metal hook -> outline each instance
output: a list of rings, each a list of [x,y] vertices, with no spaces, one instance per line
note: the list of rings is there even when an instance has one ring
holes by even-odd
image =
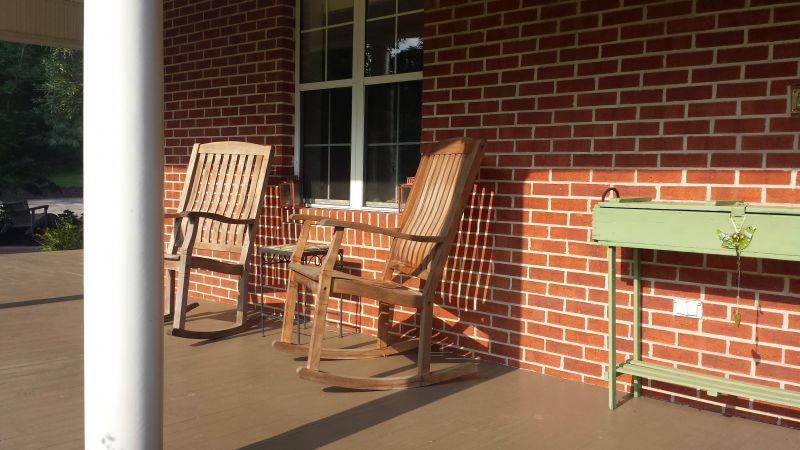
[[[616,195],[616,199],[617,198],[621,197],[618,191],[615,187],[612,186],[604,190],[601,196],[601,201],[605,201],[607,196],[610,192],[612,192]]]

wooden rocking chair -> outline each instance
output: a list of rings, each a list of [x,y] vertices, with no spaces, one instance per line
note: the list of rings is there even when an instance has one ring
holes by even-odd
[[[175,219],[172,234],[164,259],[167,297],[164,320],[172,323],[171,335],[199,339],[213,339],[231,335],[243,331],[256,322],[248,320],[248,266],[255,229],[272,156],[271,147],[241,142],[194,144],[177,212],[167,216]],[[187,305],[190,272],[192,268],[209,270],[239,276],[236,323],[228,328],[211,331],[193,331],[185,328],[187,310],[193,309],[197,304]],[[239,253],[239,262],[232,262],[209,256],[218,251]],[[177,299],[175,299],[175,275],[177,271]],[[209,251],[202,255],[194,254],[196,250]]]
[[[335,227],[327,255],[320,266],[300,265],[300,251],[296,250],[291,259],[281,339],[272,344],[278,349],[300,355],[307,354],[307,365],[297,369],[301,378],[339,387],[374,390],[408,388],[434,384],[478,372],[474,362],[461,363],[435,372],[430,370],[431,342],[434,294],[441,281],[444,267],[483,156],[484,141],[462,138],[444,141],[423,154],[406,207],[401,217],[399,229],[380,228],[372,225],[306,216],[294,216],[300,220],[304,220],[297,249],[305,246],[312,223],[317,220],[322,225]],[[322,343],[330,294],[347,294],[377,299],[379,303],[377,347],[364,349],[323,349]],[[379,280],[357,276],[333,269],[346,228],[385,235],[392,238],[389,255]],[[333,374],[319,370],[320,359],[356,359],[386,356],[409,351],[418,348],[416,374],[402,377],[355,377]],[[292,330],[299,283],[310,288],[316,296],[312,333],[309,345],[292,344]],[[389,345],[388,340],[391,310],[394,305],[416,308],[420,313],[419,338]],[[419,278],[421,291],[393,281],[396,273]]]

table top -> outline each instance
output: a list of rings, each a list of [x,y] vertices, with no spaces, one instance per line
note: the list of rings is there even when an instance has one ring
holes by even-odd
[[[267,246],[262,246],[260,249],[260,255],[269,254],[290,257],[294,252],[296,247],[296,243],[290,243],[288,244],[283,244]],[[328,244],[307,243],[303,252],[303,256],[310,256],[323,255],[327,254],[329,248]]]

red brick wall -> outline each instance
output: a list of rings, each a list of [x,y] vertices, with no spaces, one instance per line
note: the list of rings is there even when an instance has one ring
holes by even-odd
[[[606,365],[606,249],[591,243],[591,208],[605,187],[614,184],[624,196],[647,196],[662,200],[740,199],[754,203],[800,204],[800,119],[788,115],[788,85],[800,81],[800,7],[793,2],[748,0],[704,1],[601,0],[536,2],[524,0],[464,1],[430,0],[426,5],[423,137],[427,142],[464,134],[489,139],[488,152],[437,302],[435,338],[488,360],[603,386],[602,374]],[[293,1],[262,2],[166,2],[167,207],[174,207],[188,150],[194,141],[236,138],[277,144],[279,172],[291,172]],[[800,264],[744,259],[741,327],[731,323],[735,302],[734,258],[644,251],[644,356],[661,363],[795,390],[800,389]],[[712,400],[692,390],[654,382],[645,387],[648,395],[796,426],[799,412],[722,396]],[[345,255],[350,270],[374,275],[389,244],[386,239],[352,232]],[[621,252],[618,320],[620,359],[631,356],[630,251]],[[264,242],[283,242],[297,234],[271,196],[262,228]],[[344,299],[344,322],[365,332],[374,332],[376,307],[370,299]],[[233,282],[202,273],[195,284],[196,294],[233,299]],[[670,305],[673,297],[703,300],[704,319],[673,318]],[[333,210],[304,211],[393,226],[394,214]],[[280,298],[285,272],[271,267],[265,281],[270,298]],[[415,320],[408,310],[395,315],[397,333],[413,334]],[[629,389],[625,378],[618,388]],[[325,240],[324,229],[315,238]]]
[[[662,200],[739,199],[754,203],[800,203],[798,137],[800,118],[788,117],[788,85],[797,82],[800,51],[800,6],[796,2],[595,0],[550,2],[509,0],[461,2],[443,0],[427,2],[425,31],[424,138],[431,141],[464,134],[489,139],[489,151],[480,175],[481,187],[494,194],[487,239],[488,290],[459,309],[444,308],[459,321],[451,340],[507,364],[599,385],[606,365],[606,249],[591,243],[591,208],[607,185],[615,185],[624,196],[646,196]],[[663,252],[644,252],[643,354],[647,360],[795,390],[800,389],[800,264],[746,258],[744,265],[741,327],[732,324],[735,297],[734,258]],[[621,282],[618,315],[620,360],[632,356],[630,277]],[[774,421],[800,417],[796,412],[721,396],[702,406],[708,408],[753,407],[759,419]],[[703,300],[704,319],[675,318],[670,311],[673,297]],[[674,394],[695,397],[696,391],[653,382],[647,394],[667,398]],[[629,276],[629,261],[622,261],[620,272]],[[675,396],[676,401],[698,403]]]

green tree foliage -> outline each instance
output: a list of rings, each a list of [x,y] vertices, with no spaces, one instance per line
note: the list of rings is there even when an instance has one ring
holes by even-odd
[[[82,113],[82,55],[78,51],[4,42],[0,42],[0,192],[15,189],[35,192],[50,186],[46,176],[66,170],[79,169],[81,163],[82,135],[81,119]]]
[[[41,115],[49,127],[48,142],[52,147],[61,149],[66,164],[80,163],[80,156],[82,141],[82,52],[71,49],[52,48],[45,54],[41,60],[43,71],[43,82],[39,88],[41,95],[38,100]]]
[[[44,80],[40,61],[46,49],[42,47],[7,43],[0,43],[0,190],[15,187],[30,189],[41,183],[43,177],[36,161],[45,155],[48,146],[45,138],[46,126],[43,119],[37,111],[35,95],[36,88]]]

